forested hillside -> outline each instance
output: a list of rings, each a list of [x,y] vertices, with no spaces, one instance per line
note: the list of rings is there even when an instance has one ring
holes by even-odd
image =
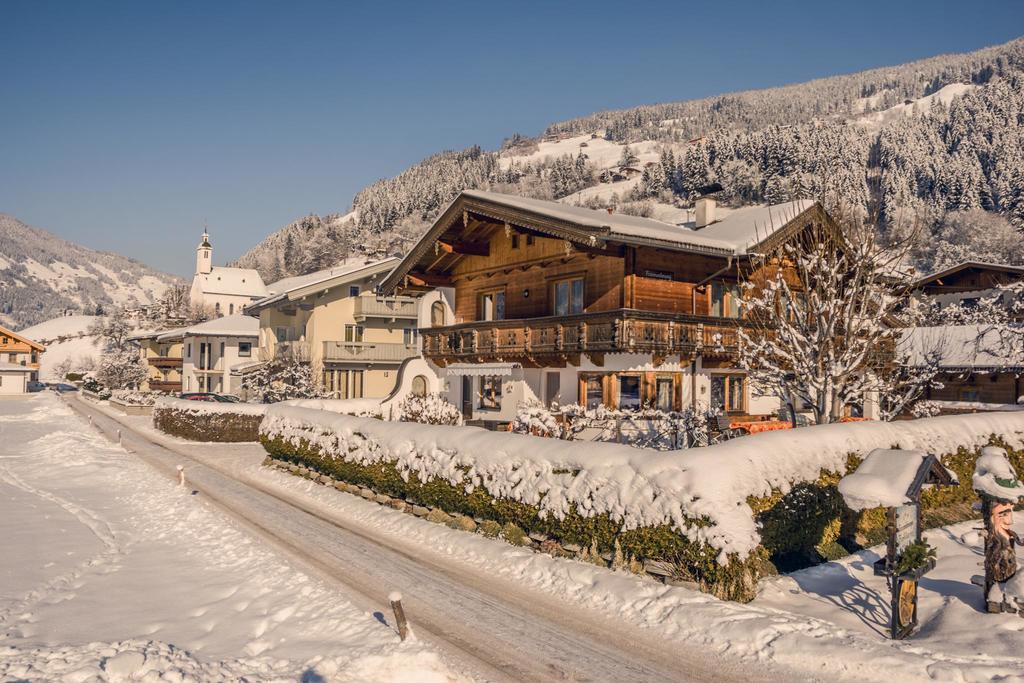
[[[715,180],[725,187],[719,198],[730,204],[774,203],[801,196],[822,199],[828,207],[872,219],[887,239],[914,238],[914,266],[928,270],[965,257],[1024,263],[1020,232],[1024,227],[1024,38],[1000,46],[776,88],[599,113],[550,125],[540,139],[513,134],[500,151],[488,152],[477,147],[434,155],[394,178],[378,181],[355,195],[350,213],[325,219],[310,217],[286,227],[239,260],[260,269],[271,279],[327,266],[354,250],[375,254],[400,253],[462,188],[481,188],[597,206],[615,204],[620,210],[669,220],[688,205],[695,189]]]
[[[177,278],[154,270],[137,261],[113,253],[96,251],[67,241],[43,230],[29,226],[8,215],[0,214],[0,324],[17,329],[69,313],[90,315],[113,306],[131,306],[155,303],[163,294],[169,284],[179,282]]]

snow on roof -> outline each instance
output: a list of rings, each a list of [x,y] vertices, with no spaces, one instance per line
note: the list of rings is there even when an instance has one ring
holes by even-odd
[[[209,274],[196,273],[195,280],[199,283],[201,291],[205,294],[224,294],[257,297],[267,296],[268,291],[259,273],[254,269],[249,269],[226,267],[213,267]]]
[[[915,479],[923,461],[929,454],[919,450],[899,450],[879,448],[871,451],[855,472],[842,478],[838,485],[838,489],[847,505],[854,510],[862,510],[880,507],[896,507],[911,502],[907,494]]]
[[[907,363],[911,366],[925,366],[930,355],[937,353],[939,357],[939,366],[943,368],[1012,368],[1024,365],[1024,358],[1008,356],[1002,342],[1000,330],[992,325],[943,326],[910,328],[902,331],[899,346],[907,355]]]
[[[16,339],[42,351],[45,347],[43,345],[35,341],[23,333],[18,333],[4,327],[0,326],[0,334]]]
[[[692,222],[682,225],[674,225],[653,219],[569,205],[562,203],[477,190],[465,190],[462,195],[519,210],[536,213],[606,233],[610,236],[627,239],[646,239],[736,254],[746,253],[747,249],[768,237],[815,203],[810,200],[799,200],[771,206],[753,206],[733,210],[721,220],[697,230]]]
[[[289,294],[316,285],[322,284],[332,287],[343,285],[349,282],[358,280],[382,270],[389,269],[398,263],[400,259],[396,257],[388,257],[380,260],[367,261],[362,259],[352,263],[340,264],[334,267],[299,276],[283,279],[271,284],[267,288],[269,295],[254,302],[247,310],[268,305],[287,298]]]
[[[1018,266],[988,262],[976,261],[963,261],[939,271],[924,275],[917,279],[914,283],[914,287],[920,287],[932,281],[970,268],[974,268],[986,270],[995,270],[1007,273],[1014,273],[1024,276],[1024,266]]]
[[[36,369],[18,364],[0,361],[0,372],[14,372],[12,371],[31,373]]]
[[[259,330],[259,319],[249,316],[236,314],[211,320],[179,330],[174,331],[165,336],[170,339],[172,335],[182,334],[187,337],[196,336],[224,336],[257,337]],[[166,337],[162,336],[158,338],[162,340]]]
[[[128,341],[138,341],[146,339],[154,339],[169,340],[183,336],[184,328],[163,328],[165,329],[143,331],[128,337]]]

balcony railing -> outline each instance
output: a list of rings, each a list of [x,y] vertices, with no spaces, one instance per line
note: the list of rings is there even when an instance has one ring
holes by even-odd
[[[147,359],[150,365],[157,368],[182,368],[183,359],[180,357],[174,357],[154,356]]]
[[[578,315],[511,320],[479,321],[446,327],[421,329],[424,356],[447,360],[474,357],[502,357],[550,355],[561,355],[582,352],[612,353],[629,352],[664,354],[700,354],[710,357],[728,358],[736,354],[738,321],[734,320],[696,316],[685,316],[629,309],[620,309]]]
[[[376,362],[399,363],[408,358],[417,356],[419,352],[417,345],[407,345],[403,343],[350,342],[336,341],[325,341],[324,347],[323,361],[346,362]]]
[[[176,392],[181,392],[181,381],[175,381],[153,380],[152,379],[148,381],[149,390],[153,391]]]
[[[383,318],[392,320],[403,319],[416,320],[418,316],[418,303],[416,299],[405,297],[384,297],[360,296],[355,298],[354,309],[354,317],[356,321],[362,322],[369,318]]]
[[[279,358],[294,358],[303,361],[309,361],[311,357],[311,347],[309,341],[299,340],[291,341],[280,341],[275,344],[275,355]]]

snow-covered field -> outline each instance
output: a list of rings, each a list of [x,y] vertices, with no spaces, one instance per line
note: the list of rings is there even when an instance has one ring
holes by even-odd
[[[22,335],[46,345],[46,350],[40,357],[40,378],[45,381],[57,380],[55,368],[66,360],[71,361],[73,369],[91,367],[99,356],[100,350],[96,336],[87,334],[90,325],[97,320],[97,316],[83,315],[74,315],[55,318],[19,331]],[[68,337],[63,341],[56,341],[59,337]]]
[[[413,639],[401,644],[395,632],[320,579],[307,576],[185,488],[178,488],[144,464],[95,433],[52,394],[44,393],[20,400],[0,402],[0,531],[4,552],[0,554],[0,680],[291,680],[450,680],[453,676],[438,656]]]

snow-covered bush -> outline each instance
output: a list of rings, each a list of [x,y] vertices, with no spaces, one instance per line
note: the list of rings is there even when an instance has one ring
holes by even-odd
[[[155,402],[153,413],[153,425],[159,430],[172,435],[192,441],[211,442],[243,442],[259,440],[259,428],[266,406],[249,404],[194,401],[162,397]]]
[[[671,561],[683,574],[718,595],[738,599],[752,598],[758,576],[773,570],[768,558],[782,566],[812,562],[852,544],[875,542],[884,534],[885,515],[873,510],[855,514],[844,507],[835,485],[872,449],[898,446],[942,454],[943,464],[957,472],[962,485],[925,491],[923,500],[926,524],[948,523],[970,513],[970,472],[979,447],[1000,439],[1019,470],[1024,463],[1024,413],[983,413],[897,422],[865,422],[823,425],[790,431],[764,433],[711,446],[665,453],[612,444],[548,441],[473,428],[385,422],[281,405],[270,406],[260,429],[261,440],[271,456],[305,465],[341,480],[413,502],[546,534],[557,540],[611,551],[615,541],[634,559]]]
[[[253,400],[264,403],[272,403],[294,399],[306,399],[325,398],[327,394],[316,381],[310,364],[296,357],[282,356],[266,363],[243,375],[242,386]]]
[[[112,389],[135,389],[148,377],[148,369],[133,349],[107,351],[100,359],[96,372],[97,379],[106,386]]]
[[[142,406],[154,406],[160,394],[152,392],[144,392],[135,390],[121,389],[116,389],[111,392],[111,398],[127,405]]]
[[[561,427],[565,438],[571,438],[588,428],[600,429],[601,433],[596,440],[620,443],[639,448],[669,450],[699,446],[706,446],[709,442],[709,421],[720,412],[700,402],[696,408],[688,406],[681,411],[664,411],[649,407],[633,411],[614,410],[601,405],[594,408],[584,408],[576,403],[560,407],[559,412],[563,417],[564,423]]]
[[[916,418],[932,417],[941,414],[941,404],[935,401],[927,400],[915,402],[911,408],[911,415]]]
[[[409,395],[399,404],[397,419],[403,422],[415,422],[424,424],[457,426],[463,424],[463,416],[459,410],[442,396],[438,394],[428,394],[424,396]]]
[[[563,432],[554,413],[537,400],[529,400],[520,403],[517,408],[517,413],[512,422],[512,432],[543,437],[559,437]]]

